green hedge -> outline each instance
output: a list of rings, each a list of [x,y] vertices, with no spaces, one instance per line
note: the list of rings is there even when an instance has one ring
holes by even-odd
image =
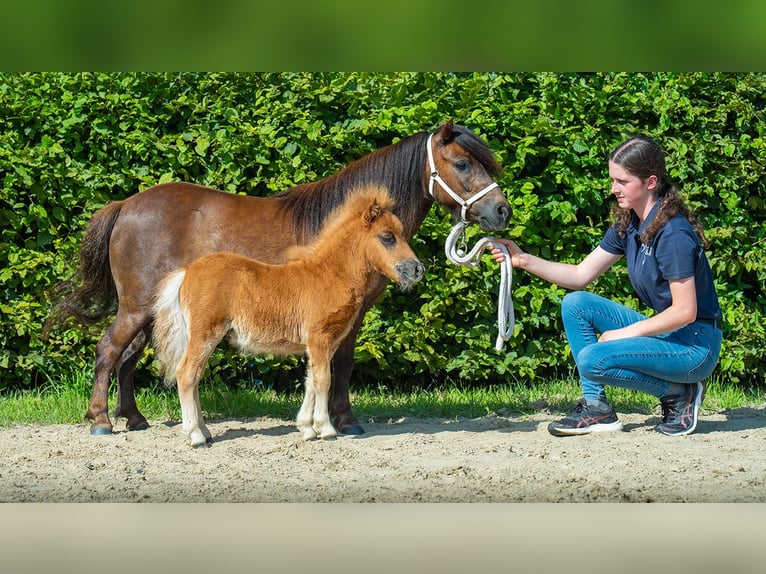
[[[728,379],[746,384],[763,382],[766,329],[763,318],[765,277],[766,145],[764,141],[766,74],[603,74],[380,74],[374,73],[291,74],[4,74],[0,81],[0,389],[32,387],[62,373],[92,365],[96,333],[62,329],[43,342],[40,329],[56,296],[53,286],[72,275],[83,229],[95,210],[111,200],[124,198],[159,182],[179,179],[251,195],[269,195],[292,185],[321,178],[379,147],[452,118],[483,136],[506,169],[500,181],[515,210],[507,233],[532,253],[574,263],[599,242],[607,223],[610,202],[605,157],[612,146],[638,130],[657,138],[668,151],[670,172],[704,220],[712,245],[710,255],[725,316],[725,344],[719,369]],[[574,369],[560,325],[559,307],[564,291],[522,272],[515,273],[513,294],[517,321],[514,337],[500,354],[494,350],[498,269],[489,258],[476,270],[457,267],[444,260],[443,242],[452,225],[442,211],[434,208],[412,244],[430,271],[416,291],[403,295],[391,289],[368,315],[357,344],[356,384],[409,387],[436,384],[448,379],[484,384],[568,374]],[[213,378],[233,384],[299,385],[302,362],[296,359],[245,358],[220,350],[210,363]],[[636,306],[623,265],[594,283],[593,290]],[[142,375],[155,375],[150,359],[142,363]]]

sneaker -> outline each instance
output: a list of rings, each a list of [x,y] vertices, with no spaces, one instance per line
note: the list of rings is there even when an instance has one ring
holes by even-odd
[[[691,434],[696,429],[698,418],[699,408],[705,396],[706,386],[704,382],[686,385],[686,391],[680,395],[668,395],[660,398],[662,411],[662,422],[656,427],[658,431],[666,435],[675,436]]]
[[[549,424],[548,431],[555,436],[583,435],[595,432],[616,431],[622,430],[622,424],[617,417],[612,405],[602,402],[598,405],[589,404],[582,397],[569,415],[562,419]]]

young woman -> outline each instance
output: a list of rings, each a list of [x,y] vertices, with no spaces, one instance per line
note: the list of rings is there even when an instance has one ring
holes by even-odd
[[[563,324],[580,377],[583,396],[569,415],[549,425],[548,430],[556,436],[577,435],[594,432],[622,430],[622,426],[606,396],[605,384],[642,391],[660,398],[663,419],[656,429],[665,435],[685,435],[694,432],[705,391],[705,381],[718,362],[722,338],[720,327],[721,313],[709,264],[704,251],[706,241],[701,227],[667,177],[663,152],[655,141],[641,135],[622,143],[609,156],[608,166],[612,193],[616,200],[616,220],[607,231],[600,244],[578,264],[552,262],[526,253],[510,240],[496,239],[510,251],[512,264],[557,285],[574,290],[565,296],[562,303]],[[638,298],[655,312],[648,316],[604,298],[582,290],[622,258],[626,258],[629,278]],[[503,261],[503,252],[493,247],[494,260]]]

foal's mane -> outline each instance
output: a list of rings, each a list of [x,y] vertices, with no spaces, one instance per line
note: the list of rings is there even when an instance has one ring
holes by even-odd
[[[388,189],[394,202],[392,210],[402,221],[407,235],[414,234],[416,225],[414,220],[418,212],[417,206],[433,200],[426,192],[425,169],[427,132],[419,132],[371,153],[351,163],[341,170],[321,180],[292,187],[276,195],[279,200],[280,208],[291,213],[294,227],[301,242],[310,241],[321,229],[326,219],[348,196],[370,184],[382,184]],[[500,173],[500,167],[492,152],[482,140],[465,127],[455,124],[452,128],[452,138],[477,160],[492,177]]]
[[[347,200],[328,217],[326,224],[309,244],[295,246],[287,250],[287,261],[293,261],[311,256],[321,250],[336,235],[341,234],[345,237],[351,234],[350,240],[354,238],[363,220],[363,214],[369,211],[374,201],[381,210],[391,212],[395,202],[386,188],[380,185],[366,185],[351,189]]]

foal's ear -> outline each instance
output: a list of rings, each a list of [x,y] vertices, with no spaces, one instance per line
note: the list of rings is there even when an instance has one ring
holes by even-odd
[[[374,199],[365,212],[363,217],[364,221],[367,226],[371,225],[374,220],[378,218],[382,211],[377,199]]]
[[[450,143],[454,139],[454,135],[453,131],[454,123],[452,118],[442,123],[437,133],[443,144]]]

